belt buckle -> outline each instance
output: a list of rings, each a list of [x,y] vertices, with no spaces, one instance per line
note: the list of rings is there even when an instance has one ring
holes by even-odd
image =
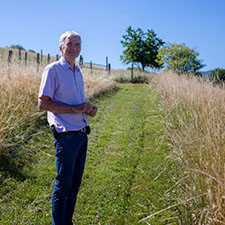
[[[81,133],[85,133],[86,132],[86,128],[85,127],[81,129]]]

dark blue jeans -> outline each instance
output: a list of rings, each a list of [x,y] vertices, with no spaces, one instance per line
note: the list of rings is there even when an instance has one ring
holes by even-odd
[[[87,144],[88,141],[87,134],[84,133],[74,132],[58,133],[54,132],[54,142],[56,153],[56,168],[57,174],[53,193],[52,198],[52,225],[72,225],[72,219],[75,207],[78,190],[80,186],[84,169],[85,161],[86,160]]]

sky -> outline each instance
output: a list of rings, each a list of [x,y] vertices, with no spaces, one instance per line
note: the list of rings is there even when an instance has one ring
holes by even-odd
[[[79,33],[82,39],[82,47],[81,54],[84,58],[84,62],[91,62],[105,65],[107,56],[112,69],[125,69],[129,66],[122,63],[119,56],[124,52],[121,42],[122,36],[126,34],[126,29],[130,26],[134,29],[140,28],[144,31],[153,29],[157,36],[165,42],[180,44],[183,43],[190,48],[194,48],[200,54],[198,58],[202,60],[206,66],[201,71],[206,71],[218,68],[225,68],[225,0],[121,0],[40,0],[36,1],[32,0],[0,0],[0,47],[4,47],[19,44],[23,46],[27,50],[31,49],[40,53],[43,49],[43,54],[55,56],[56,54],[60,54],[58,43],[60,35],[66,31],[73,30]]]

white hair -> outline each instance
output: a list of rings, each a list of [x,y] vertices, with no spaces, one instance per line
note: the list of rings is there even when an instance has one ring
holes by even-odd
[[[77,32],[73,31],[68,31],[66,32],[65,32],[60,36],[59,41],[59,47],[63,48],[64,44],[65,44],[65,40],[68,38],[74,37],[75,36],[80,38],[81,41],[81,38],[79,34]]]

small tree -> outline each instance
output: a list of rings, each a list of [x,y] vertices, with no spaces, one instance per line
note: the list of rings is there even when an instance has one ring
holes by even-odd
[[[167,43],[165,47],[161,48],[157,57],[157,62],[163,64],[166,68],[167,70],[171,70],[178,73],[178,74],[185,73],[192,73],[196,75],[201,75],[201,73],[197,71],[199,70],[205,66],[206,65],[202,64],[202,60],[197,59],[198,55],[200,54],[193,49],[189,48],[183,44],[175,44]]]
[[[11,45],[11,47],[9,48],[20,49],[26,51],[24,47],[22,45],[16,44],[18,45]]]
[[[140,63],[144,72],[145,67],[157,68],[161,68],[161,64],[156,62],[157,56],[159,49],[164,43],[161,39],[157,38],[157,36],[153,30],[147,30],[147,32],[143,32],[139,27],[137,30],[132,29],[131,26],[126,29],[127,34],[122,36],[123,38],[122,42],[121,43],[125,49],[121,58],[122,61],[127,64],[130,63],[138,64]]]
[[[215,68],[217,69],[215,69],[211,72],[210,77],[209,77],[212,82],[216,83],[220,83],[225,82],[225,69]]]
[[[30,49],[29,48],[28,52],[36,53],[34,50]]]
[[[143,35],[143,31],[139,28],[136,30],[132,29],[131,26],[126,29],[127,34],[123,36],[124,41],[123,39],[121,42],[121,43],[125,49],[122,56],[120,56],[121,60],[125,63],[127,64],[129,63],[133,63],[135,64],[140,61],[139,60],[142,49]]]

